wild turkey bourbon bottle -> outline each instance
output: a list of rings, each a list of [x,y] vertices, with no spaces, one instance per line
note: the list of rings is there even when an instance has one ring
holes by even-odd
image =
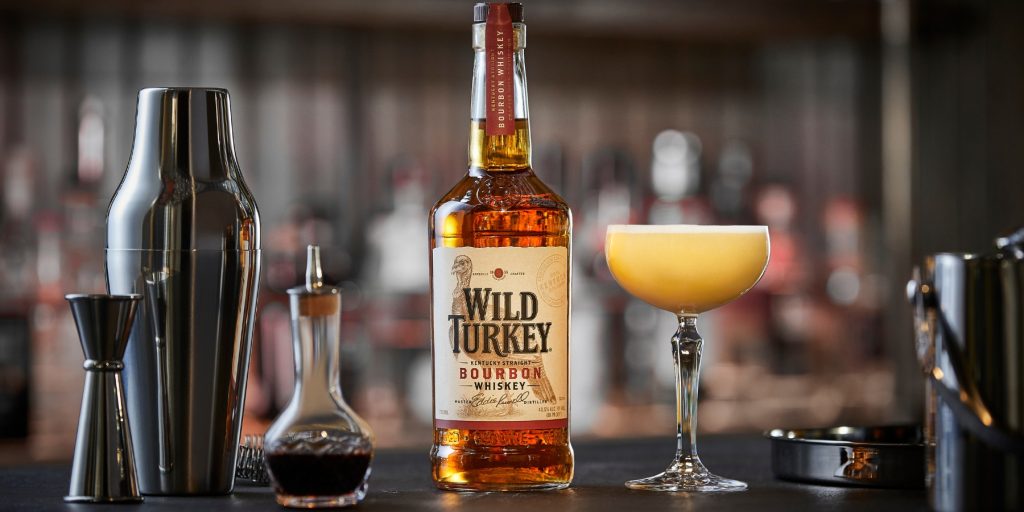
[[[569,342],[571,215],[568,205],[536,176],[532,169],[524,55],[526,34],[521,3],[478,3],[474,8],[473,43],[475,54],[472,93],[468,173],[433,208],[430,215],[434,440],[431,452],[433,478],[438,488],[452,490],[533,490],[566,488],[573,477],[573,455],[569,440]]]

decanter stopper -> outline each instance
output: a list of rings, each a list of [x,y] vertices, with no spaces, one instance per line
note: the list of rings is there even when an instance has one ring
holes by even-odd
[[[70,484],[66,502],[102,503],[107,502],[142,502],[137,479],[134,454],[121,378],[122,361],[137,307],[142,295],[92,295],[70,294],[65,297],[70,305],[86,360],[84,365],[86,376]]]
[[[320,249],[319,245],[308,245],[307,250],[306,285],[307,291],[313,292],[323,286],[323,274],[321,266]]]

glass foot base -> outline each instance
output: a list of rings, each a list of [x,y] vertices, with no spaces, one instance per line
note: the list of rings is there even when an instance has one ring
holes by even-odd
[[[276,498],[278,504],[286,507],[311,509],[312,508],[331,508],[346,507],[356,505],[362,497],[356,492],[343,495],[319,496],[298,496],[278,494]]]
[[[743,482],[724,478],[711,474],[698,459],[694,460],[684,460],[675,461],[665,472],[646,478],[629,481],[625,483],[627,488],[638,490],[678,492],[727,492],[742,491],[747,489],[747,484]]]

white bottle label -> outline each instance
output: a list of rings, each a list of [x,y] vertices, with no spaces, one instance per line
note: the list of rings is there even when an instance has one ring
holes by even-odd
[[[569,278],[568,250],[564,247],[502,248],[441,247],[433,249],[433,339],[435,428],[498,429],[539,429],[568,427],[568,360]]]

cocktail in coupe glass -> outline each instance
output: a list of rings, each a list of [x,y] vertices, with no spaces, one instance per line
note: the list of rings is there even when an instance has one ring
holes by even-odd
[[[710,473],[699,459],[696,447],[696,422],[698,378],[703,341],[696,329],[697,315],[730,302],[741,296],[756,284],[765,270],[769,257],[769,234],[766,226],[659,225],[609,225],[607,232],[605,252],[610,271],[618,283],[631,294],[651,305],[677,315],[680,326],[671,340],[676,374],[677,422],[677,451],[674,461],[663,473],[650,477],[626,482],[627,488],[644,490],[707,492],[744,490],[746,483],[716,476]]]

